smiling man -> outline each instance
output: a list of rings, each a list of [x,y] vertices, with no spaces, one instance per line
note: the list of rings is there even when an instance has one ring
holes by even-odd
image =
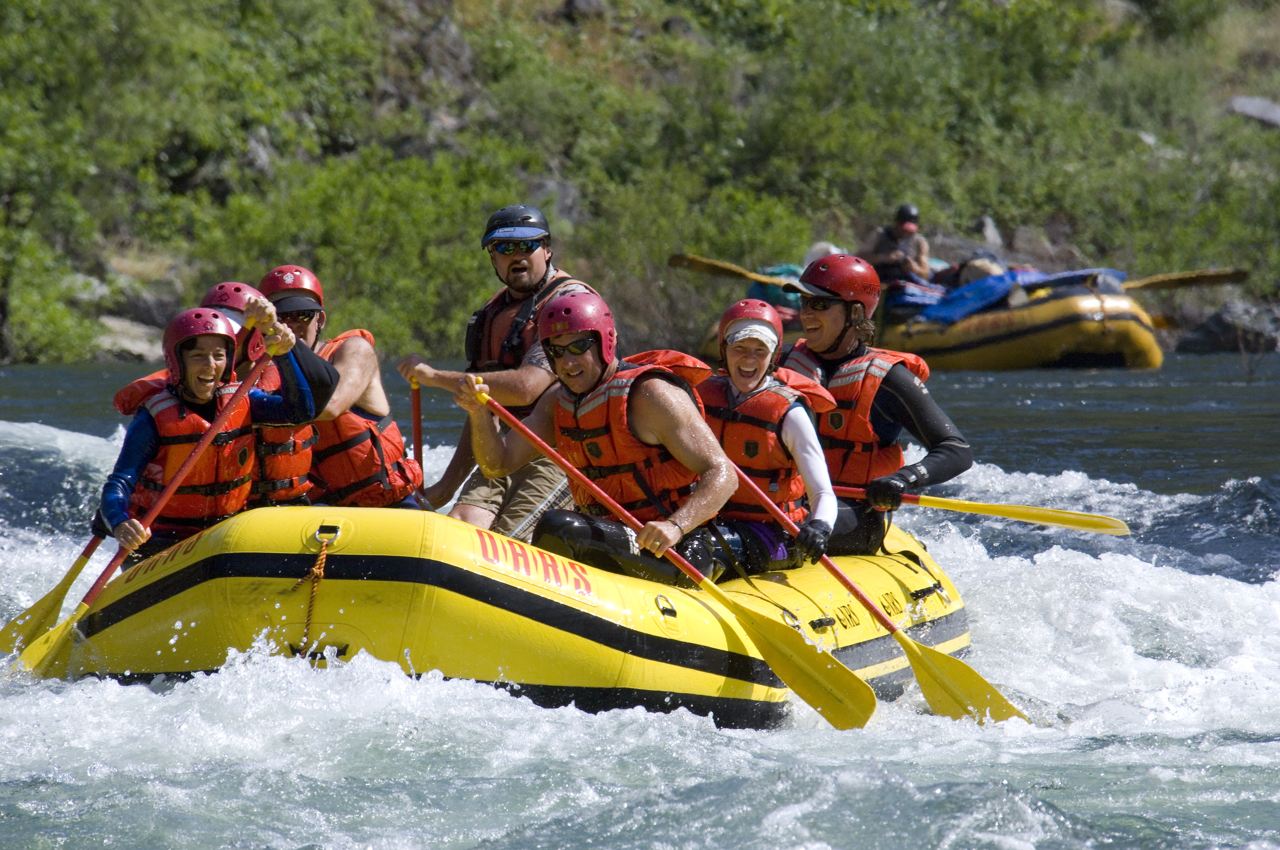
[[[542,308],[537,335],[561,385],[541,398],[524,423],[645,525],[637,534],[613,519],[589,489],[572,482],[570,488],[578,511],[551,510],[543,517],[534,533],[535,545],[580,561],[642,577],[672,582],[680,581],[683,575],[657,559],[673,546],[705,574],[714,574],[713,554],[704,533],[694,532],[716,514],[737,486],[732,465],[702,417],[700,406],[688,384],[664,366],[631,364],[617,357],[617,336],[611,312],[601,297],[591,291],[559,294]],[[487,384],[461,383],[454,399],[468,413],[472,445],[481,470],[489,477],[506,476],[535,460],[538,450],[520,435],[500,432],[496,418],[476,400],[476,392],[488,392]]]
[[[503,288],[469,319],[466,338],[467,373],[434,368],[421,355],[408,355],[398,365],[399,372],[410,383],[453,392],[465,374],[478,375],[490,389],[492,397],[522,417],[555,382],[555,375],[536,337],[538,309],[559,293],[595,291],[553,265],[550,228],[541,210],[527,205],[513,205],[497,210],[488,218],[480,241]],[[533,524],[547,509],[569,505],[567,482],[562,472],[550,460],[538,459],[515,474],[492,480],[473,470],[476,465],[466,427],[441,479],[423,490],[423,496],[432,507],[442,507],[463,487],[450,516],[529,542]]]
[[[811,262],[796,282],[786,286],[802,294],[800,320],[806,335],[783,358],[782,364],[825,386],[837,402],[836,408],[819,416],[817,429],[834,485],[866,488],[867,500],[863,504],[841,501],[828,547],[828,554],[872,554],[880,549],[886,529],[883,513],[900,507],[903,493],[952,478],[972,466],[972,451],[962,434],[929,393],[924,383],[930,373],[926,362],[916,354],[873,348],[867,344],[876,334],[871,318],[880,297],[880,280],[874,269],[860,257],[837,253]],[[898,440],[904,429],[926,447],[928,454],[918,462],[906,466]]]

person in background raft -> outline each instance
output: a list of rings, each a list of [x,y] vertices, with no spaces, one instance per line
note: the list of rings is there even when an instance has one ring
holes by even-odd
[[[480,243],[504,287],[469,319],[466,337],[467,373],[479,376],[491,390],[492,396],[518,416],[525,416],[557,379],[536,337],[538,309],[551,298],[564,292],[595,292],[590,287],[552,265],[551,235],[544,214],[534,206],[516,205],[497,210],[487,220]],[[424,499],[437,509],[447,503],[462,484],[462,490],[449,516],[529,542],[532,528],[545,510],[570,506],[566,476],[552,461],[541,457],[509,476],[490,480],[477,470],[466,426],[440,480],[423,491]],[[402,377],[421,386],[454,391],[465,373],[434,368],[418,355],[408,355],[397,366]]]
[[[919,211],[915,205],[904,202],[896,211],[893,224],[878,229],[862,253],[863,258],[872,265],[881,280],[909,280],[919,283],[928,283],[930,279],[929,245],[925,237],[919,231]]]
[[[281,392],[274,394],[253,388],[237,405],[223,429],[164,507],[150,530],[137,519],[147,513],[194,445],[223,410],[237,388],[232,369],[238,326],[217,310],[197,307],[178,314],[168,325],[162,338],[168,381],[152,384],[147,392],[138,393],[120,455],[104,486],[98,519],[131,554],[131,562],[147,557],[243,509],[249,496],[254,460],[252,422],[303,422],[313,418],[317,410],[308,378],[324,371],[293,352],[295,335],[278,320],[270,304],[260,297],[247,302],[244,316],[261,332],[281,377]]]
[[[673,364],[672,369],[653,361],[644,365],[618,360],[616,327],[606,302],[593,292],[559,294],[541,309],[537,333],[561,385],[541,398],[524,423],[645,525],[636,533],[614,519],[588,488],[569,482],[577,511],[548,510],[534,531],[534,545],[573,559],[623,573],[671,583],[690,583],[674,567],[658,559],[672,546],[711,579],[721,570],[710,537],[699,527],[714,517],[737,487],[734,468],[703,419],[701,408],[693,391],[676,372],[681,363],[694,363],[705,375],[706,365],[676,352],[651,352]],[[501,432],[496,419],[475,397],[488,386],[464,380],[455,395],[456,404],[468,412],[474,451],[481,470],[492,478],[507,475],[533,460],[539,451],[520,434]]]
[[[819,416],[818,429],[833,484],[866,488],[867,502],[851,504],[842,500],[828,550],[829,554],[872,554],[880,549],[886,528],[881,512],[897,509],[905,492],[950,479],[972,466],[972,450],[952,421],[935,402],[923,383],[930,373],[924,360],[913,354],[872,348],[867,344],[876,330],[868,317],[874,312],[880,293],[880,280],[868,263],[855,256],[838,253],[813,262],[792,287],[802,294],[801,319],[806,335],[783,357],[783,365],[823,384],[836,399],[837,408]],[[906,467],[898,439],[904,429],[926,447],[927,455],[918,462]]]
[[[787,369],[778,369],[783,324],[775,309],[764,301],[745,299],[726,309],[719,323],[720,357],[726,368],[696,386],[706,419],[728,456],[801,530],[793,541],[750,490],[741,485],[708,527],[719,544],[729,549],[734,561],[747,573],[796,566],[824,555],[837,515],[837,503],[812,414],[835,409],[835,400],[821,385]]]
[[[371,507],[418,507],[412,494],[422,485],[422,471],[417,461],[406,456],[403,438],[390,413],[390,404],[383,386],[372,334],[363,329],[349,330],[321,343],[320,335],[326,323],[323,286],[310,270],[294,265],[282,265],[268,272],[258,287],[278,309],[281,320],[291,328],[300,341],[334,366],[340,377],[331,397],[314,419],[318,438],[312,449],[310,477],[314,487],[310,495],[313,502],[335,505]]]

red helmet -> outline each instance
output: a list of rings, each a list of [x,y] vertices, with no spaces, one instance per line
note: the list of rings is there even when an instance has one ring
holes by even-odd
[[[274,302],[278,302],[291,295],[311,294],[322,308],[324,303],[323,287],[314,273],[303,267],[295,265],[281,265],[271,270],[261,281],[258,287],[264,295]],[[283,306],[282,310],[299,309],[298,307]]]
[[[616,360],[617,338],[616,329],[611,312],[606,302],[597,293],[586,291],[575,291],[555,296],[541,308],[538,317],[538,335],[541,343],[557,335],[587,331],[594,332],[599,339],[602,362],[607,367]]]
[[[837,297],[845,301],[855,301],[863,304],[867,318],[873,314],[880,298],[880,280],[872,266],[860,258],[849,254],[834,254],[815,260],[804,270],[797,283],[790,284],[785,288],[797,290],[807,295],[822,297]]]
[[[243,313],[247,306],[247,302],[250,297],[263,297],[263,293],[257,289],[247,284],[239,282],[223,282],[217,284],[209,289],[200,303],[200,307],[211,307],[216,309],[237,311]]]
[[[773,330],[775,339],[770,364],[770,370],[776,367],[780,358],[783,336],[783,322],[774,307],[764,301],[757,299],[743,299],[730,306],[721,316],[718,333],[720,348],[720,358],[724,361],[727,344],[726,339],[731,326],[742,321],[766,322]]]
[[[198,307],[181,312],[170,321],[165,330],[162,343],[166,367],[173,381],[180,380],[182,373],[182,360],[178,349],[183,341],[202,335],[217,335],[226,338],[228,350],[227,366],[222,377],[224,381],[230,380],[233,373],[233,358],[236,342],[236,326],[228,317],[217,311],[206,307]]]

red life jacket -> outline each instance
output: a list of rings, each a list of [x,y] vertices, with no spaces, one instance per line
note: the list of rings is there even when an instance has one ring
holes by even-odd
[[[315,427],[309,424],[298,426],[261,425],[254,423],[256,463],[250,501],[252,507],[292,502],[306,496],[313,486],[308,477],[312,461],[312,446],[319,440]],[[260,375],[257,386],[266,392],[277,392],[282,386],[277,366],[272,361]]]
[[[697,392],[704,405],[704,416],[730,460],[740,468],[796,523],[802,521],[809,511],[800,501],[805,495],[805,484],[791,455],[781,438],[782,420],[794,404],[803,397],[801,393],[779,382],[767,378],[761,387],[734,404],[731,400],[731,380],[726,374],[717,374],[698,386]],[[738,488],[719,513],[722,518],[772,521],[767,509],[760,505],[745,485],[739,484]]]
[[[253,481],[249,502],[252,507],[289,502],[306,495],[312,486],[308,476],[311,464],[311,448],[318,438],[312,425],[294,426],[279,426],[261,425],[254,423],[256,461],[253,471]],[[136,411],[146,398],[164,387],[169,379],[168,370],[162,369],[134,381],[117,391],[114,397],[115,407],[122,413]],[[277,392],[281,386],[279,373],[274,363],[270,363],[258,379],[257,387],[269,392]]]
[[[645,444],[633,433],[628,420],[628,397],[639,378],[666,380],[689,393],[701,413],[701,404],[696,395],[680,377],[659,365],[637,365],[622,361],[613,377],[579,399],[560,387],[555,410],[556,448],[577,468],[643,523],[671,515],[692,490],[697,476],[662,447]],[[611,512],[586,488],[570,479],[570,489],[578,510],[600,516],[610,516]]]
[[[168,501],[152,526],[153,531],[190,533],[240,511],[246,503],[250,490],[254,459],[249,399],[245,397],[239,401],[225,424]],[[116,402],[122,413],[130,414],[145,406],[154,421],[159,435],[156,455],[146,464],[130,501],[130,515],[138,519],[155,505],[157,498],[189,455],[196,442],[209,430],[211,423],[187,408],[171,390],[161,382],[149,395],[141,396],[141,387],[153,379],[146,377],[125,388],[136,403],[132,406],[117,393]],[[232,382],[215,390],[216,409],[221,413],[239,385]]]
[[[914,354],[867,347],[863,354],[844,363],[830,377],[824,374],[821,362],[807,347],[802,339],[784,358],[788,367],[807,377],[821,382],[836,400],[837,408],[818,416],[818,431],[833,484],[837,486],[862,486],[876,478],[894,473],[904,465],[903,451],[896,441],[883,445],[873,429],[870,418],[871,407],[884,377],[895,364],[902,363],[923,382],[929,377],[929,368],[924,359]]]
[[[423,480],[422,470],[415,460],[406,456],[404,441],[397,425],[390,415],[375,422],[352,409],[331,420],[313,423],[319,437],[313,449],[310,476],[315,488],[311,494],[313,500],[333,505],[379,507],[397,503],[420,487]],[[373,346],[375,337],[365,329],[348,330],[324,343],[317,355],[330,361],[343,342],[359,335]]]
[[[514,369],[519,367],[528,351],[539,343],[537,336],[537,317],[540,307],[569,284],[577,284],[587,291],[594,292],[588,285],[559,270],[555,270],[553,276],[533,295],[517,301],[511,295],[511,290],[505,287],[469,318],[466,332],[465,351],[471,372],[499,369]]]

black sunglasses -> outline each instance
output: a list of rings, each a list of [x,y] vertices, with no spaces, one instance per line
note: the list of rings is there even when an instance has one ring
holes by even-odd
[[[840,299],[816,296],[806,296],[801,298],[801,305],[802,309],[814,312],[821,312],[825,311],[834,305],[840,302]]]
[[[517,253],[524,254],[530,254],[540,249],[544,244],[542,240],[516,240],[512,241],[498,241],[490,244],[490,250],[506,257]]]
[[[557,359],[567,354],[571,354],[575,356],[582,355],[592,348],[596,341],[594,336],[586,336],[564,346],[560,346],[549,342],[544,343],[547,354],[552,359]]]
[[[278,316],[279,320],[286,323],[310,324],[318,315],[320,311],[290,311],[279,313]]]

